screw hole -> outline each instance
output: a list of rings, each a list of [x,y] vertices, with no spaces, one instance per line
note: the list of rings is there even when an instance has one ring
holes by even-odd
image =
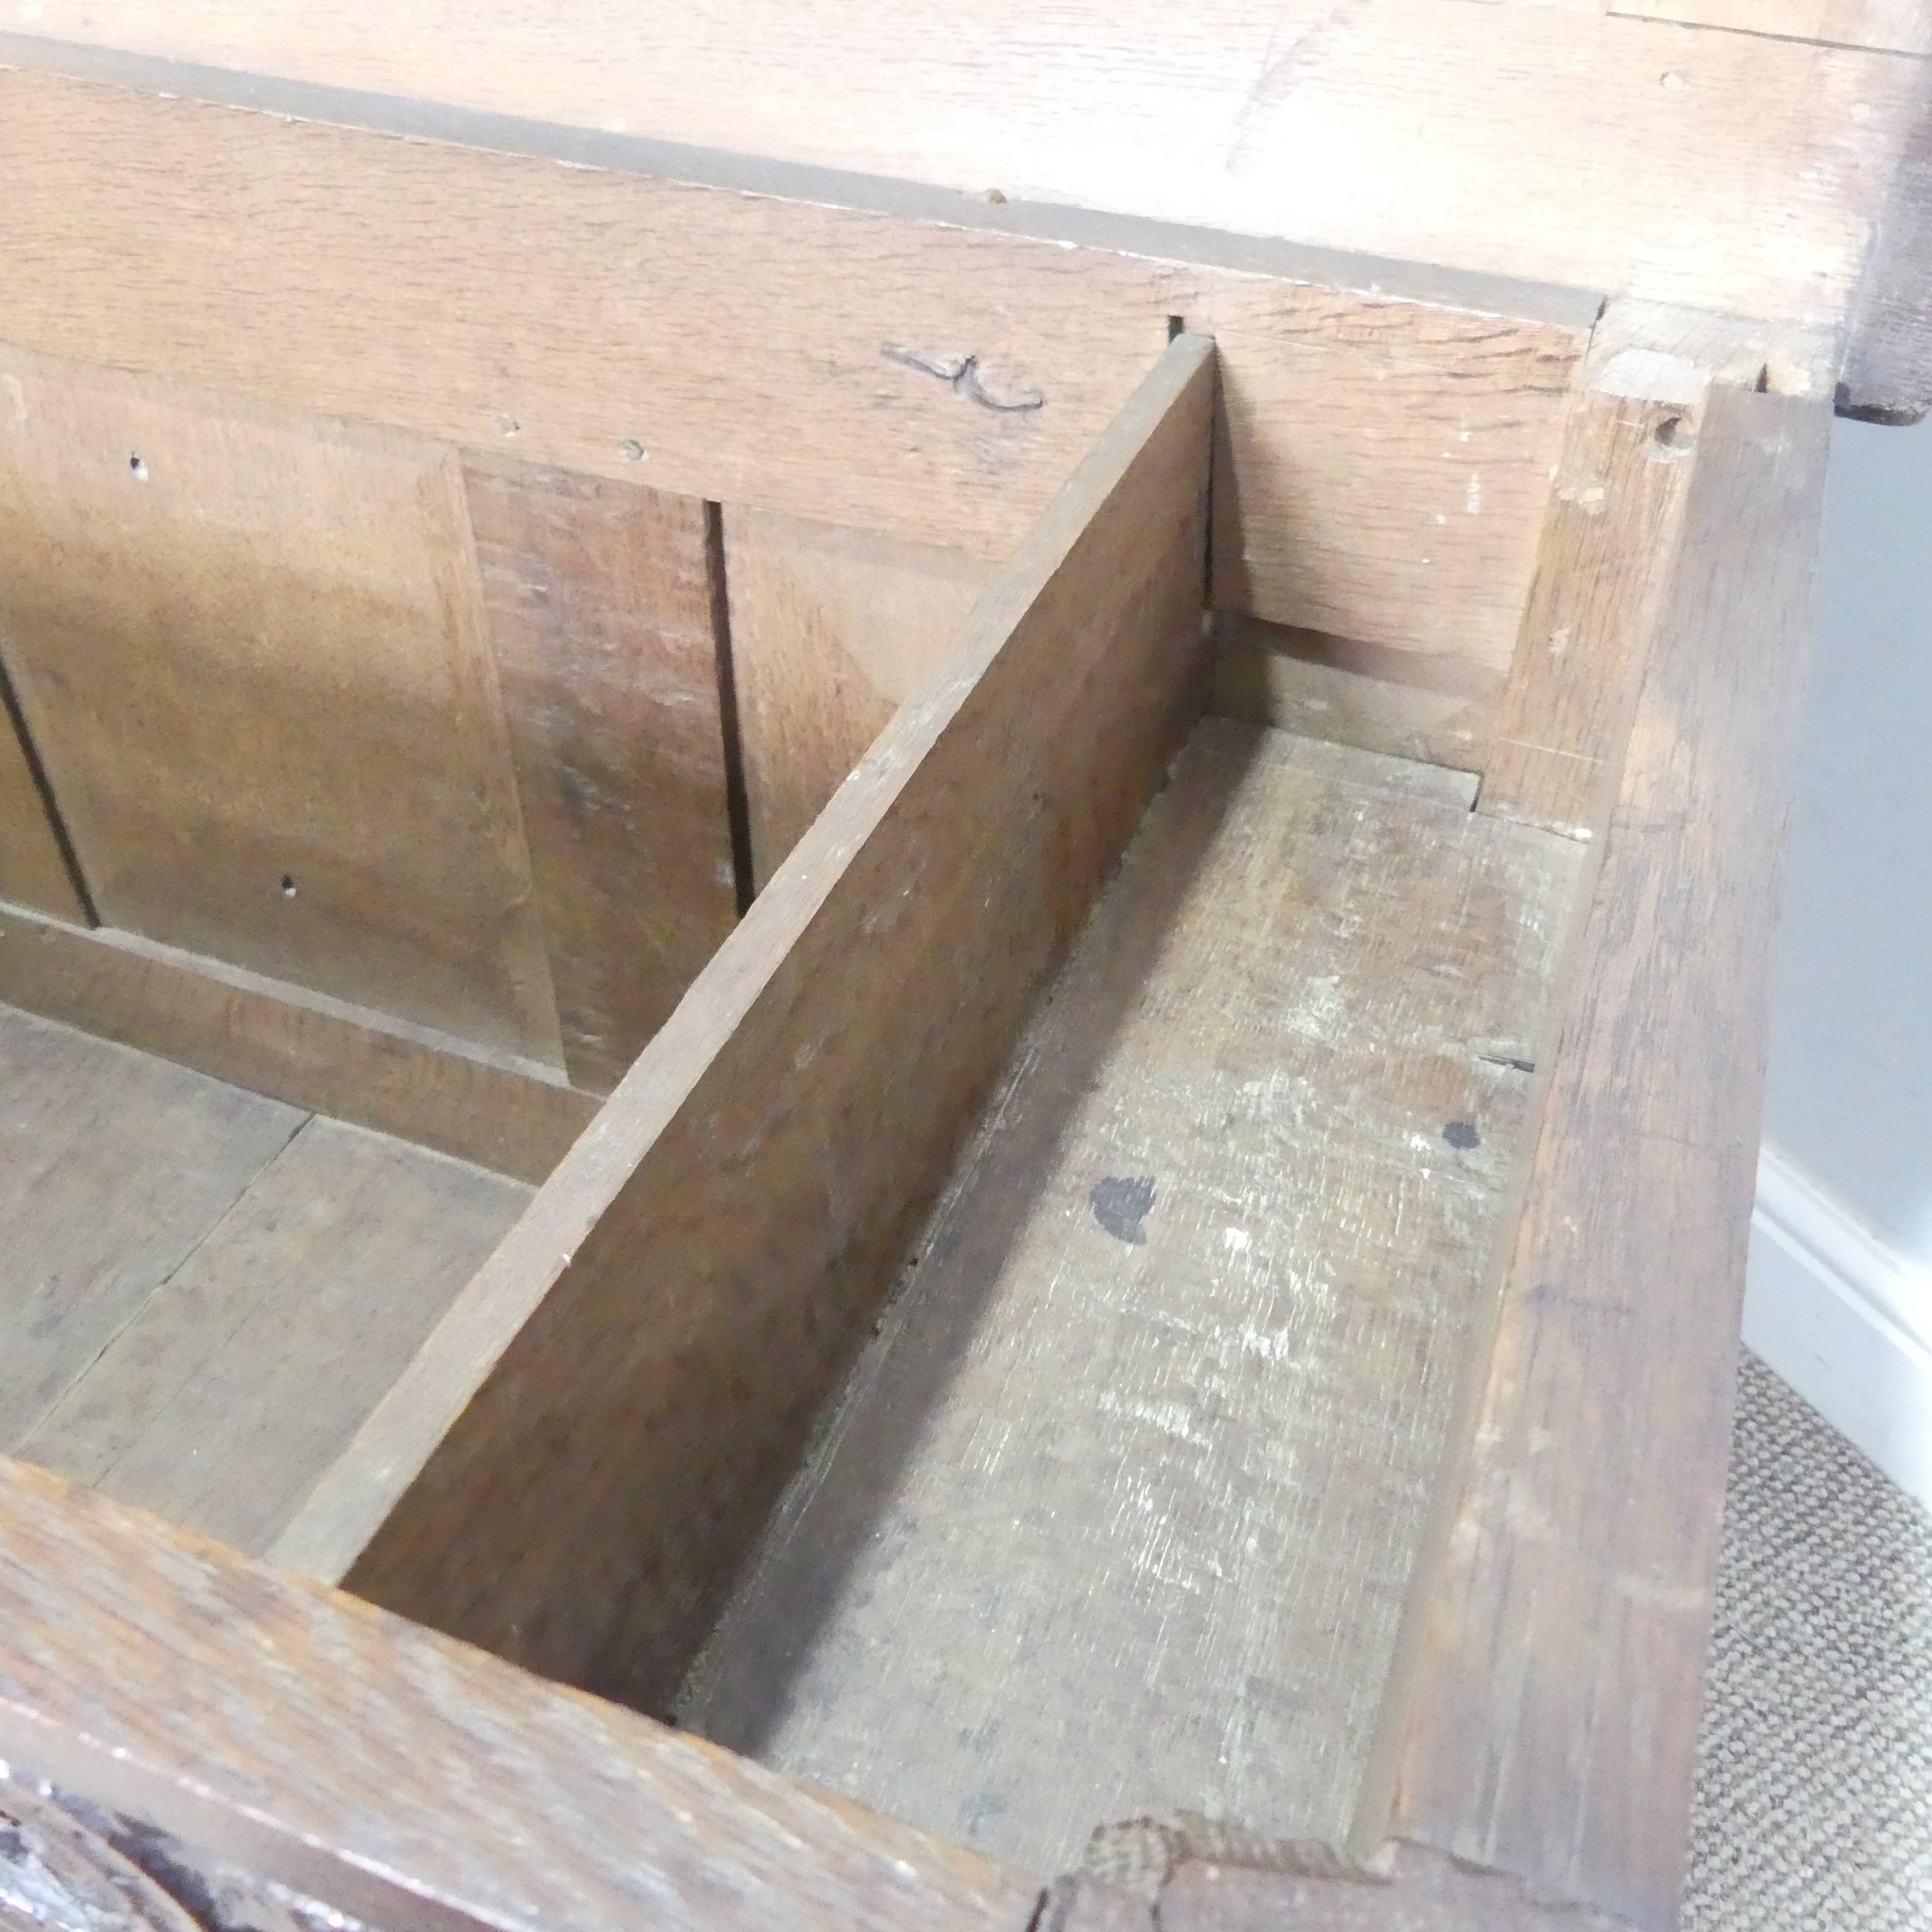
[[[1682,417],[1670,415],[1658,423],[1654,432],[1654,440],[1661,447],[1669,448],[1678,447],[1683,424]]]
[[[626,439],[617,444],[617,453],[621,459],[628,463],[641,463],[647,460],[647,453],[641,443],[634,439]]]
[[[128,466],[131,474],[136,481],[145,482],[148,480],[149,472],[145,460],[137,453],[129,457]]]
[[[285,900],[293,900],[298,896],[298,889],[297,884],[291,876],[285,874],[281,876],[280,885],[281,896]]]

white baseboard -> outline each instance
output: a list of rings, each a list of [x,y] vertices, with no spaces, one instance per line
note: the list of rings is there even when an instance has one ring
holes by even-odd
[[[1932,1271],[1891,1247],[1769,1145],[1761,1151],[1743,1318],[1744,1343],[1906,1492],[1932,1509]]]

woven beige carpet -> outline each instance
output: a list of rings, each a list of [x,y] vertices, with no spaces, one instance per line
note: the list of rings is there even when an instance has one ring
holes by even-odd
[[[1686,1932],[1932,1932],[1932,1517],[1901,1493],[1756,1359],[1747,1355],[1742,1377],[1706,1713]]]

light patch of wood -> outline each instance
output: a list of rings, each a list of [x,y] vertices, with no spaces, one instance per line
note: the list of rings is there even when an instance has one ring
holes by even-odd
[[[724,528],[732,647],[742,736],[755,883],[762,888],[898,709],[940,666],[995,567],[976,557],[876,535],[842,530],[774,512],[727,506]]]
[[[1600,836],[1610,815],[1662,598],[1669,579],[1682,512],[1695,465],[1702,389],[1681,400],[1655,401],[1586,390],[1574,400],[1546,526],[1537,571],[1483,777],[1478,810],[1583,839]]]
[[[458,470],[451,453],[417,440],[253,408],[155,380],[91,370],[7,349],[0,357],[0,648],[103,921],[496,1049],[562,1064],[557,1025]]]
[[[335,1458],[531,1196],[529,1188],[357,1128],[312,1118],[295,1135],[19,1447],[19,1456],[250,1553],[264,1549],[318,1476]],[[151,1170],[178,1163],[175,1150],[162,1140],[144,1151]]]
[[[1558,950],[1583,855],[1566,842],[1471,815],[1464,776],[1213,720],[1199,727],[1031,1031],[915,1253],[898,1301],[687,1690],[679,1716],[695,1729],[940,1834],[1039,1871],[1070,1868],[1097,1823],[1175,1809],[1237,1818],[1270,1835],[1342,1840],[1376,1722],[1467,1338],[1511,1172]]]

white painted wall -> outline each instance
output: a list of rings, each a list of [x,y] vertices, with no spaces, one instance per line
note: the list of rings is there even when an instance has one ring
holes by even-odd
[[[1829,474],[1804,750],[1791,832],[1765,1132],[1744,1329],[1747,1342],[1899,1482],[1932,1507],[1932,420],[1908,430],[1837,423]]]

